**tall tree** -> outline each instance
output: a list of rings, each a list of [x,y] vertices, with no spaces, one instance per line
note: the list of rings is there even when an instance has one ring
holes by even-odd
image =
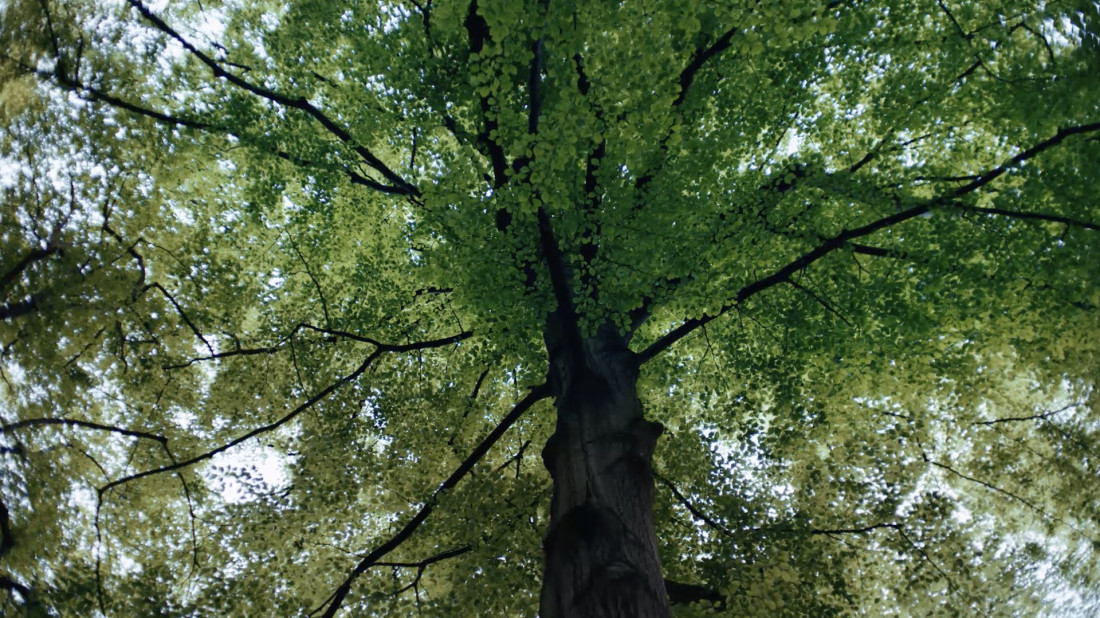
[[[1100,271],[1100,9],[1095,2],[924,0],[566,2],[559,0],[208,2],[10,0],[0,7],[0,347],[0,532],[0,579],[6,611],[40,615],[499,615],[503,616],[1016,615],[1100,609],[1100,479],[1097,474]]]

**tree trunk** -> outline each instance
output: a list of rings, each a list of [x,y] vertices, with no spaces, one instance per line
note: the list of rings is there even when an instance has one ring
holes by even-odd
[[[604,326],[595,336],[571,342],[552,315],[545,335],[550,359],[550,381],[556,401],[557,416],[556,429],[543,450],[543,460],[554,481],[549,531],[543,544],[546,558],[540,609],[540,618],[668,618],[670,612],[658,557],[652,514],[653,486],[651,467],[653,448],[664,427],[646,420],[635,389],[638,375],[636,359],[614,327]]]

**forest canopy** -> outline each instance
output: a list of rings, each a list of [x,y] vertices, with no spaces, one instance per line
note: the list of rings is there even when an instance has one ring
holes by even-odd
[[[1091,0],[574,1],[550,0],[263,1],[3,0],[0,16],[0,614],[34,616],[605,616],[1082,615],[1100,611],[1100,398],[1100,5]]]

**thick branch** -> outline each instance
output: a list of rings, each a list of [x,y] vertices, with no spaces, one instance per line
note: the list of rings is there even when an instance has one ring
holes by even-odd
[[[31,295],[18,302],[0,305],[0,321],[14,319],[31,313],[39,308],[39,301],[42,295]]]
[[[300,110],[318,122],[323,128],[340,141],[352,147],[368,166],[378,172],[393,185],[387,192],[409,195],[418,195],[419,191],[388,167],[367,148],[357,143],[349,133],[304,97],[293,97],[256,85],[225,69],[214,59],[197,48],[153,12],[139,0],[127,0],[127,2],[158,30],[176,41],[188,52],[211,70],[215,77],[223,79],[233,85],[261,98],[286,107]]]
[[[863,237],[924,214],[936,207],[951,205],[960,197],[975,192],[1020,164],[1059,144],[1070,136],[1100,131],[1100,122],[1060,129],[1054,136],[1039,142],[1014,156],[1004,163],[982,174],[966,184],[933,199],[851,230],[843,230],[835,236],[827,239],[819,246],[797,258],[772,274],[743,287],[713,315],[705,314],[701,317],[688,320],[653,343],[638,355],[639,364],[648,361],[690,333],[729,311],[756,294],[781,283],[788,282],[793,274],[807,267],[858,238]]]
[[[493,117],[488,95],[479,97],[480,106],[483,122],[483,129],[477,136],[477,140],[489,157],[493,170],[493,182],[494,188],[498,188],[507,183],[507,163],[503,148],[492,134],[500,127],[497,120]],[[469,5],[467,15],[464,21],[470,49],[473,54],[479,54],[491,39],[490,30],[486,21],[478,12],[478,0],[472,0]]]
[[[0,558],[2,558],[14,547],[15,543],[10,518],[10,514],[4,502],[0,499]],[[0,587],[9,591],[9,594],[13,591],[18,593],[22,597],[25,602],[30,600],[31,590],[8,576],[0,575]]]
[[[10,520],[10,514],[4,502],[0,499],[0,558],[2,558],[13,548],[15,543]]]
[[[25,601],[29,599],[31,592],[29,588],[6,576],[0,575],[0,587],[9,591],[9,593],[13,591],[18,592],[19,594]]]
[[[556,301],[564,336],[571,346],[573,354],[582,354],[581,338],[578,319],[572,298],[572,292],[569,281],[569,274],[556,238],[554,235],[549,217],[544,210],[540,207],[537,212],[542,250],[550,275],[552,287]],[[578,358],[579,365],[583,365],[583,361]]]
[[[43,260],[59,251],[61,247],[54,245],[50,245],[44,248],[37,248],[30,251],[15,265],[0,277],[0,292],[2,292],[13,282],[18,278],[23,271],[36,262]]]
[[[545,383],[533,388],[528,395],[517,404],[439,487],[405,526],[396,534],[365,557],[357,564],[347,578],[336,590],[312,615],[326,607],[323,617],[330,618],[336,614],[356,579],[368,569],[379,564],[380,560],[398,547],[413,534],[432,512],[441,493],[454,488],[470,471],[510,427],[533,405],[551,394],[549,385]]]
[[[704,65],[730,46],[732,39],[740,28],[734,28],[727,31],[711,45],[698,51],[694,56],[692,60],[681,72],[679,77],[680,91],[677,97],[673,102],[673,107],[679,107],[685,99],[689,90],[697,75]]]
[[[698,585],[683,583],[664,579],[665,589],[671,605],[705,602],[712,603],[719,612],[726,607],[726,597],[719,592]]]

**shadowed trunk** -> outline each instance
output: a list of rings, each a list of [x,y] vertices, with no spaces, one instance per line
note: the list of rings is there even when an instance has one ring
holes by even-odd
[[[653,487],[651,464],[653,449],[663,426],[646,420],[636,392],[637,364],[623,337],[607,325],[594,336],[572,344],[552,315],[545,335],[550,359],[550,380],[557,407],[556,430],[544,449],[543,460],[554,481],[550,527],[544,543],[546,562],[540,608],[540,618],[668,618],[669,607],[657,552],[652,513]]]

